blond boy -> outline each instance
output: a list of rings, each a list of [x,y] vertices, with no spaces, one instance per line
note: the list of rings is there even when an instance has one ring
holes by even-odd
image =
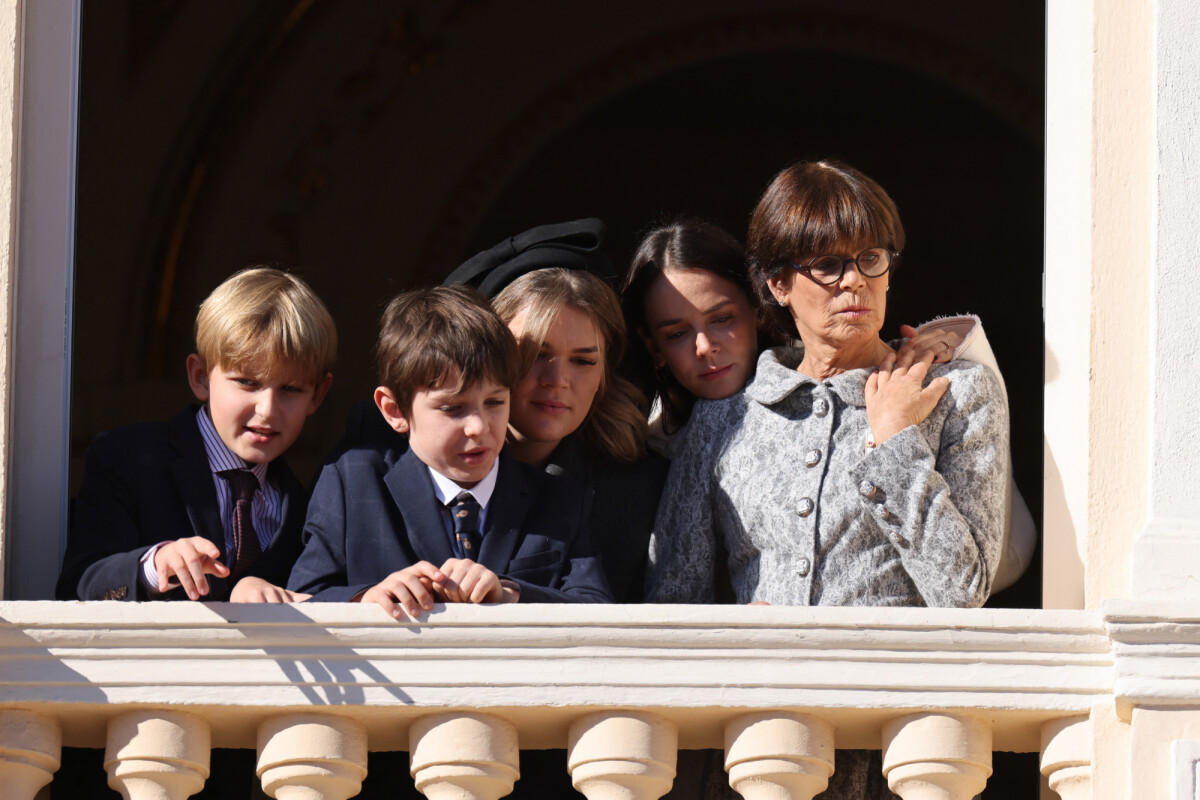
[[[258,267],[240,271],[220,285],[201,305],[195,325],[196,351],[185,360],[189,385],[201,406],[187,408],[169,422],[133,425],[99,435],[90,446],[56,594],[60,599],[115,600],[187,599],[282,602],[304,599],[281,588],[301,548],[300,535],[305,514],[306,493],[281,458],[330,389],[337,331],[323,303],[301,279],[280,270]]]

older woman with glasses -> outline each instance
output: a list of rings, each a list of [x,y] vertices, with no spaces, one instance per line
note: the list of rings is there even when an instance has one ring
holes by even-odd
[[[721,400],[698,402],[673,463],[653,533],[646,599],[663,603],[714,602],[719,553],[723,553],[738,602],[792,605],[924,606],[979,606],[988,598],[1001,552],[1008,475],[1008,413],[1003,388],[989,367],[961,361],[933,364],[933,352],[918,360],[896,355],[880,337],[889,285],[904,247],[904,232],[894,202],[877,183],[851,167],[833,161],[794,164],[774,178],[754,212],[748,236],[748,271],[765,319],[783,341],[798,337],[801,345],[773,348],[760,355],[755,375],[743,392]],[[842,752],[825,798],[889,796],[876,753]]]

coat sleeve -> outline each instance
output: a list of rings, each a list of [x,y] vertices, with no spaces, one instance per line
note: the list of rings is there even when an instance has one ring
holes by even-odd
[[[149,600],[141,582],[141,558],[156,541],[148,544],[144,541],[139,509],[136,462],[132,453],[126,452],[121,435],[99,434],[87,450],[83,483],[75,504],[63,566],[56,588],[56,599],[106,600]],[[193,535],[191,531],[163,531],[161,541]]]
[[[303,549],[292,570],[287,582],[288,590],[313,594],[312,600],[323,602],[348,602],[371,585],[347,586],[347,560],[346,556],[347,518],[345,483],[340,464],[336,463],[323,468],[310,500],[302,536],[304,544]]]
[[[715,579],[718,548],[713,509],[713,488],[716,480],[713,463],[716,447],[713,442],[720,430],[719,420],[713,411],[718,407],[701,401],[696,406],[671,465],[650,539],[645,598],[647,603],[715,603]]]
[[[999,381],[989,367],[958,363],[943,368],[952,384],[940,402],[950,404],[939,431],[931,418],[918,426],[910,426],[869,452],[850,471],[866,513],[871,515],[899,555],[904,566],[927,606],[974,607],[982,605],[989,595],[1001,552],[1008,471],[1009,433],[1007,403]]]
[[[524,576],[518,569],[519,561],[510,561],[508,573],[499,576],[515,581],[521,589],[520,603],[613,603],[613,598],[603,567],[603,562],[593,543],[590,525],[591,508],[594,501],[594,492],[583,487],[572,489],[559,482],[551,485],[558,487],[554,495],[547,497],[548,513],[555,518],[555,527],[573,527],[574,535],[567,538],[563,562],[565,566],[560,576],[546,585],[545,576],[534,577],[539,571],[535,567]],[[531,561],[537,561],[538,556],[534,555]]]

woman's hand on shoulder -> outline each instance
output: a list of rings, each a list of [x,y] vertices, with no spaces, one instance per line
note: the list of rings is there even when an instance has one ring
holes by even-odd
[[[901,325],[900,333],[906,340],[899,349],[898,356],[902,357],[907,355],[913,361],[919,361],[929,353],[933,353],[933,363],[944,363],[950,361],[962,340],[963,336],[955,331],[934,327],[922,332],[908,325]]]
[[[949,387],[949,379],[943,376],[933,379],[927,386],[923,384],[935,355],[931,348],[920,359],[914,359],[911,353],[888,354],[875,372],[868,377],[864,391],[869,422],[874,444],[880,444],[910,425],[916,425],[925,420]]]

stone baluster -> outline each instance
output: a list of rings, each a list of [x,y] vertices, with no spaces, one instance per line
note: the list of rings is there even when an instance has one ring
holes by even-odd
[[[183,800],[201,789],[209,774],[210,732],[207,722],[192,715],[174,711],[138,710],[111,719],[108,724],[104,766],[108,774],[108,784],[127,800]]]
[[[991,772],[992,743],[991,728],[986,723],[971,717],[934,713],[920,713],[893,720],[885,725],[883,731],[883,771],[892,790],[906,800],[970,800],[982,791]]]
[[[31,712],[16,710],[0,711],[0,784],[3,788],[3,796],[17,800],[32,800],[38,791],[49,782],[60,765],[61,749],[61,729],[56,719]]]
[[[1091,721],[1086,717],[1071,717],[1046,723],[1041,729],[1041,771],[1047,778],[1050,787],[1064,800],[1088,800],[1091,796],[1092,762],[1093,743]]]
[[[834,769],[834,729],[828,722],[810,715],[769,712],[740,716],[725,727],[725,765],[731,787],[747,800],[809,800],[827,787],[829,777]]]
[[[367,771],[368,746],[366,728],[353,719],[313,714],[290,714],[267,720],[260,724],[257,734],[257,774],[261,780],[264,793],[278,800],[344,800],[359,793]]]
[[[569,730],[568,767],[574,787],[590,800],[656,800],[668,792],[674,780],[677,751],[677,729],[672,722],[651,713],[614,711],[591,714],[575,721]]]
[[[424,717],[413,724],[409,734],[411,770],[417,789],[432,800],[494,800],[510,793],[519,774],[519,748],[516,728],[508,721],[489,715],[474,713],[452,713]]]

